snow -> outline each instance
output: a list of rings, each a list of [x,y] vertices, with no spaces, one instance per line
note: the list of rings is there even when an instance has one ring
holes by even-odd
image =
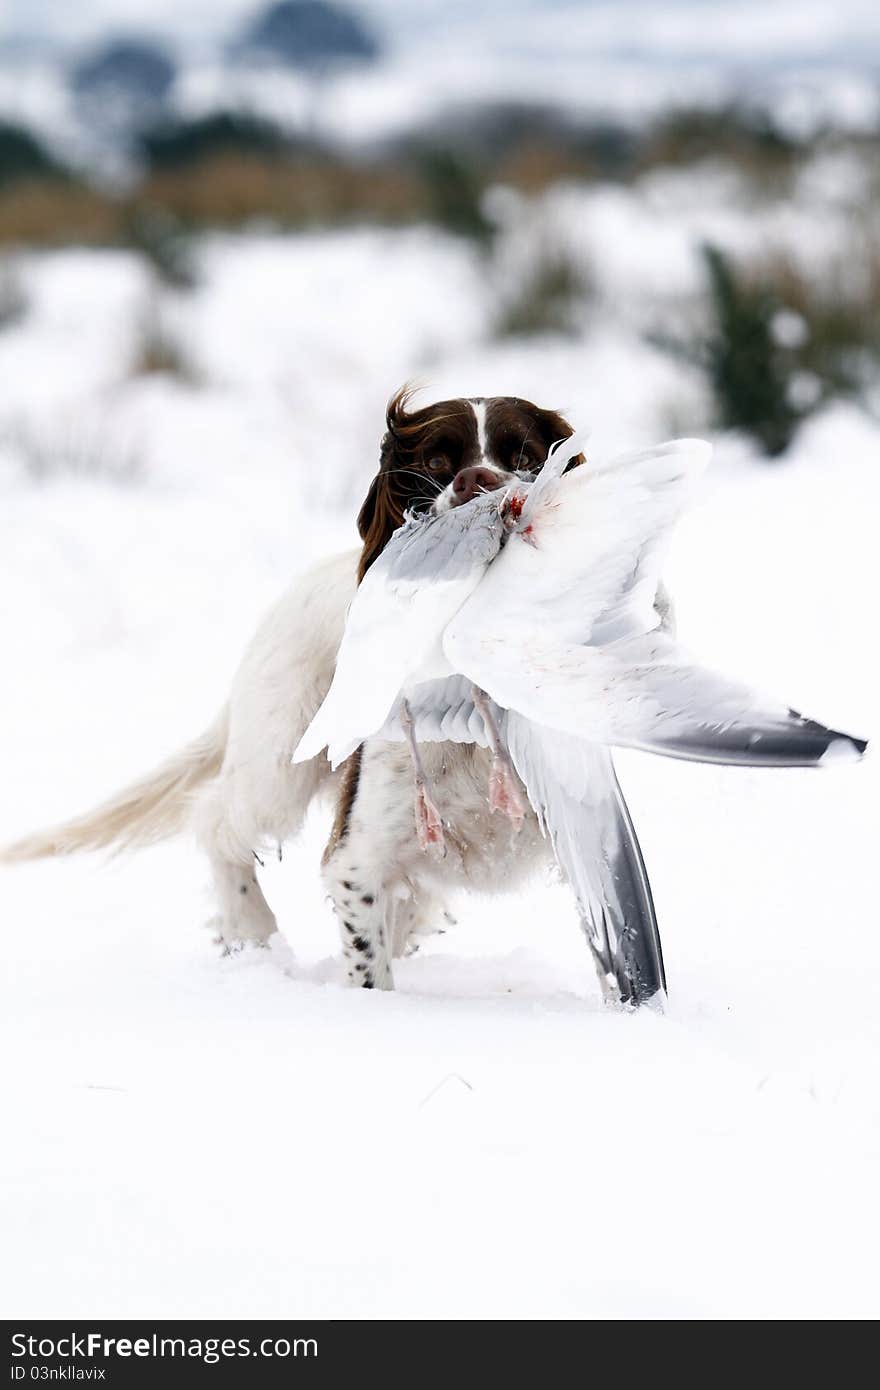
[[[458,901],[459,924],[398,965],[395,995],[347,991],[318,874],[324,815],[260,875],[285,934],[271,949],[219,960],[202,925],[212,912],[204,863],[185,839],[130,858],[77,860],[0,870],[6,965],[0,990],[4,1098],[2,1303],[7,1317],[174,1316],[813,1318],[877,1316],[880,958],[873,887],[879,765],[870,750],[862,765],[764,773],[695,766],[629,753],[618,764],[654,883],[670,985],[667,1013],[606,1010],[564,889],[541,881],[516,897]],[[673,432],[704,433],[705,401],[683,369],[644,344],[641,321],[664,305],[663,261],[671,266],[668,295],[685,293],[696,215],[671,201],[656,243],[642,235],[626,286],[621,243],[645,217],[639,202],[587,248],[596,280],[613,287],[576,340],[491,341],[492,278],[469,248],[427,232],[347,232],[325,237],[213,239],[201,249],[202,285],[193,295],[159,297],[195,368],[191,382],[131,376],[139,306],[156,291],[137,262],[112,252],[62,252],[20,261],[30,313],[0,336],[0,424],[3,684],[0,688],[0,841],[86,807],[157,761],[214,717],[251,629],[292,573],[353,540],[355,510],[374,465],[384,399],[405,376],[423,373],[435,393],[515,391],[565,407],[592,430],[596,458]],[[742,440],[720,437],[704,494],[678,531],[667,567],[684,641],[700,656],[769,689],[813,717],[863,737],[876,733],[879,676],[873,595],[880,430],[853,407],[836,406],[812,421],[785,462],[762,464]]]

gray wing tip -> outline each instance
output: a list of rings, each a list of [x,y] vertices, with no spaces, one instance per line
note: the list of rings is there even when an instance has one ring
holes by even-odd
[[[815,761],[817,765],[825,765],[831,762],[859,761],[864,755],[868,746],[868,741],[837,730],[831,729],[805,717],[795,710],[789,708],[789,716],[796,730],[796,736],[814,740],[816,747],[821,749]]]
[[[824,766],[833,762],[860,761],[867,747],[867,741],[829,728],[790,709],[787,717],[766,722],[738,723],[725,727],[698,725],[678,734],[661,735],[643,744],[648,750],[687,760],[733,766],[791,768]]]

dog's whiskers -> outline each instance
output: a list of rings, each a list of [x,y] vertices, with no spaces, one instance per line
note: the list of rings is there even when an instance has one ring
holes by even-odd
[[[528,428],[521,444],[517,462],[517,468],[513,471],[517,471],[522,462],[523,454],[526,444],[529,440],[532,431]]]
[[[415,469],[398,468],[394,469],[383,470],[382,476],[389,476],[393,474],[407,474],[416,477],[422,482],[435,487],[437,493],[442,492],[444,486],[430,476]]]

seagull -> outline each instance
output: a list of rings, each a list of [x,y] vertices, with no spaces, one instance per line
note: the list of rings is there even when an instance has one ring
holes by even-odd
[[[408,742],[414,767],[416,829],[425,853],[445,853],[443,826],[419,753],[420,742],[451,741],[482,745],[493,754],[488,791],[491,808],[508,816],[515,834],[525,815],[521,786],[552,844],[558,866],[573,892],[606,998],[636,1005],[666,990],[659,931],[645,864],[613,765],[611,747],[627,747],[683,759],[755,767],[811,766],[862,755],[867,743],[805,718],[787,706],[690,659],[672,633],[660,573],[672,528],[692,498],[712,453],[701,440],[681,439],[618,456],[602,466],[565,467],[585,446],[578,434],[556,444],[536,478],[480,495],[452,511],[408,517],[366,574],[351,605],[331,688],[292,757],[299,763],[326,749],[334,768],[370,737]]]

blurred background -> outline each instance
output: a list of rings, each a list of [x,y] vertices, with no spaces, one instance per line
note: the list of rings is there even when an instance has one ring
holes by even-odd
[[[610,3],[372,0],[343,6],[321,0],[206,0],[183,7],[166,0],[6,0],[0,40],[0,453],[5,477],[96,476],[133,484],[168,469],[178,480],[193,452],[210,451],[213,475],[256,474],[278,456],[292,469],[322,450],[314,501],[354,504],[374,458],[383,401],[405,376],[473,393],[509,388],[575,409],[604,437],[678,429],[735,431],[747,449],[771,461],[785,456],[804,425],[835,401],[878,412],[880,29],[871,3],[724,4],[709,0]]]

